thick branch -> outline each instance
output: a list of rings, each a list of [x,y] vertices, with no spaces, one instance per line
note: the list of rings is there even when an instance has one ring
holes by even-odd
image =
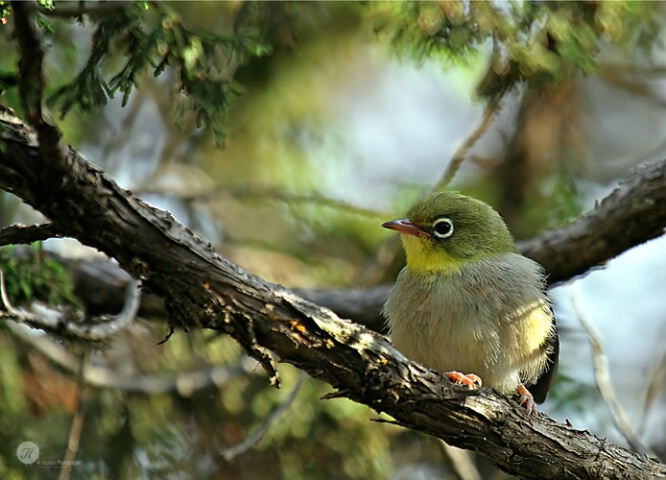
[[[60,148],[60,133],[50,120],[44,117],[42,107],[43,95],[45,87],[45,80],[43,69],[44,50],[39,39],[30,2],[14,1],[12,5],[14,25],[14,30],[20,52],[19,69],[19,91],[22,107],[30,123],[34,127],[40,141],[39,146],[42,155],[45,159],[49,155],[53,157],[52,162],[61,162],[65,156]]]
[[[611,444],[590,434],[556,422],[542,415],[530,424],[516,404],[486,388],[474,393],[453,385],[440,374],[407,360],[382,336],[350,322],[341,321],[329,311],[307,302],[281,287],[261,280],[216,254],[209,244],[179,224],[167,213],[151,207],[122,189],[69,148],[64,162],[45,168],[50,159],[41,156],[32,131],[9,112],[0,110],[0,187],[18,196],[48,217],[63,233],[115,257],[126,270],[142,280],[144,285],[164,299],[172,323],[185,329],[209,328],[229,333],[252,354],[260,359],[265,348],[279,355],[281,361],[291,363],[338,389],[337,396],[344,396],[392,416],[401,425],[442,438],[450,444],[479,451],[492,459],[502,468],[524,478],[666,478],[666,466]]]
[[[629,249],[662,235],[666,226],[666,159],[651,165],[647,166],[622,183],[595,208],[570,225],[545,233],[541,238],[523,243],[519,246],[522,253],[545,266],[549,274],[549,284],[558,283],[586,273],[593,268],[601,266],[607,261]]]

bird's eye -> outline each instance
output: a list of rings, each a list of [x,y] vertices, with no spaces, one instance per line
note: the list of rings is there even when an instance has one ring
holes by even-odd
[[[454,230],[453,222],[448,218],[440,218],[434,222],[432,227],[434,236],[443,239],[450,237],[453,234]]]

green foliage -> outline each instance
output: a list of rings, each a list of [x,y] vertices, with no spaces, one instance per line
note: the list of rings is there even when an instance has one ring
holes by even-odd
[[[257,25],[239,26],[233,36],[194,32],[185,27],[179,15],[167,6],[156,3],[136,3],[124,5],[98,18],[91,54],[84,68],[73,81],[59,88],[49,99],[49,103],[58,106],[63,117],[76,104],[86,111],[104,105],[117,91],[123,95],[123,106],[127,102],[132,91],[146,70],[150,68],[156,77],[169,67],[173,68],[177,79],[175,96],[177,120],[182,120],[186,115],[193,114],[197,127],[210,126],[217,142],[221,142],[224,136],[223,125],[234,97],[241,92],[240,86],[231,80],[234,70],[251,58],[270,54],[271,48],[262,36]],[[103,70],[110,65],[114,55],[123,55],[125,64],[107,81]]]
[[[16,254],[16,247],[11,246],[0,249],[0,269],[3,273],[5,286],[10,302],[17,303],[28,301],[39,300],[52,305],[65,305],[80,306],[78,300],[73,292],[73,287],[70,277],[62,265],[56,261],[44,258],[39,255],[22,255]],[[32,249],[39,249],[40,245],[34,245]]]
[[[592,413],[589,408],[591,404],[601,405],[603,400],[600,396],[598,388],[593,384],[588,384],[580,381],[580,379],[571,377],[564,373],[558,372],[557,388],[553,389],[549,396],[549,402],[553,407],[554,410],[567,408],[572,411]],[[596,410],[593,414],[599,414]]]
[[[50,21],[45,17],[41,15],[37,15],[36,19],[38,26],[50,34],[54,34],[54,28]]]
[[[11,5],[9,1],[0,1],[0,25],[4,25],[8,22],[7,18],[9,17],[11,13]]]
[[[580,197],[573,176],[565,172],[561,172],[555,176],[554,183],[552,187],[552,195],[550,200],[553,207],[549,214],[547,228],[557,228],[571,221],[579,216],[583,213],[583,208],[580,201]]]
[[[477,93],[487,98],[506,91],[526,80],[538,88],[546,88],[567,78],[576,70],[588,75],[597,69],[596,55],[605,42],[636,43],[648,48],[654,44],[664,19],[655,14],[661,9],[659,2],[624,1],[602,2],[468,2],[456,1],[420,2],[389,2],[383,6],[383,15],[379,15],[376,29],[386,35],[399,53],[405,53],[418,60],[438,56],[448,61],[467,63],[480,51],[492,44],[491,68],[488,75],[481,83]]]
[[[44,30],[50,34],[54,34],[54,29],[52,23],[44,16],[39,13],[36,17],[36,21],[39,26]],[[55,0],[38,0],[39,6],[46,10],[55,10]]]
[[[480,30],[472,15],[465,12],[467,7],[461,2],[388,2],[381,7],[382,11],[377,17],[376,31],[386,35],[399,54],[406,54],[419,61],[434,55],[439,54],[450,60],[459,61],[466,61],[468,56],[475,52],[488,33]],[[469,9],[476,9],[475,2],[470,2]]]

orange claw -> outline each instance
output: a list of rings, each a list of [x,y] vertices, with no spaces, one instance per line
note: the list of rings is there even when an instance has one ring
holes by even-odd
[[[465,385],[470,389],[474,389],[482,387],[482,381],[480,377],[472,373],[468,374],[463,374],[460,372],[455,371],[451,371],[446,373],[447,378],[454,382],[458,384]]]
[[[527,412],[528,416],[535,417],[537,416],[537,411],[536,404],[532,395],[522,383],[518,385],[517,390],[520,396],[519,404],[524,406]]]

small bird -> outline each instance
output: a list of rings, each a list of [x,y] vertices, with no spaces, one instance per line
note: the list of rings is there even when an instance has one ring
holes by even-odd
[[[454,192],[431,193],[409,210],[406,218],[386,222],[381,226],[400,232],[407,260],[383,309],[394,345],[409,358],[446,374],[451,380],[476,388],[484,384],[507,396],[520,395],[519,401],[530,415],[536,415],[536,404],[544,401],[556,376],[559,351],[559,343],[553,313],[545,291],[545,273],[542,266],[519,253],[512,236],[499,213],[484,202]]]

